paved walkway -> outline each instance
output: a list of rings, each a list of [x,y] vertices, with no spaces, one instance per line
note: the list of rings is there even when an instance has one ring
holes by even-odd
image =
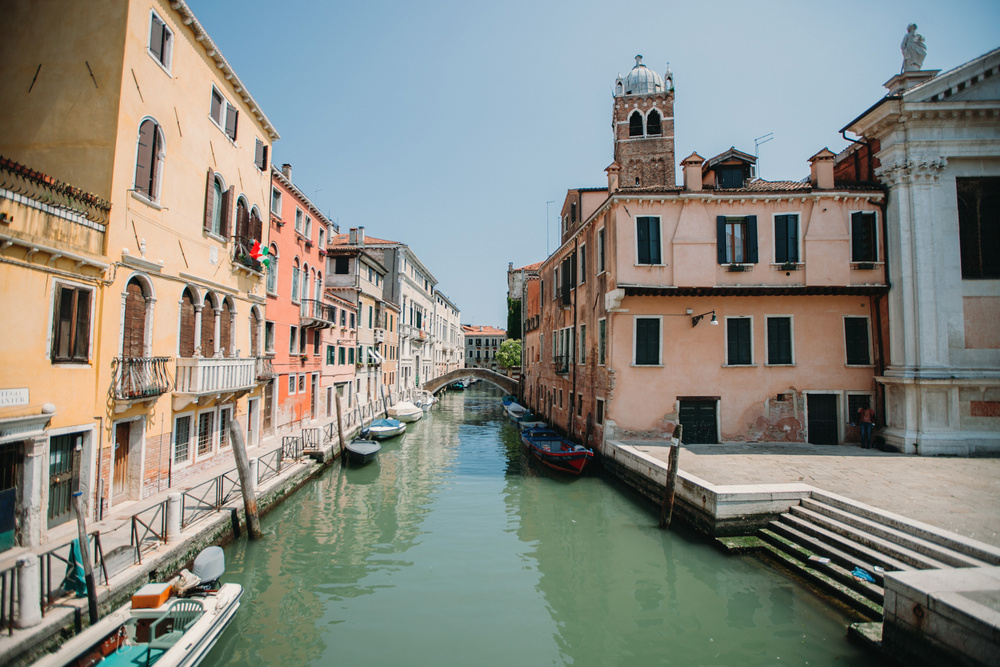
[[[967,536],[1000,547],[1000,458],[957,458],[923,457],[863,449],[853,446],[832,447],[803,444],[731,443],[715,445],[685,445],[680,453],[680,469],[717,485],[793,483],[800,482]],[[668,448],[651,441],[629,441],[628,443],[661,460],[668,460]]]

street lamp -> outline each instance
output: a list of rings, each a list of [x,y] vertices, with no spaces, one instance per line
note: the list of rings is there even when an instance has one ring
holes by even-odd
[[[718,322],[716,316],[715,310],[712,310],[692,317],[692,327],[697,326],[700,321],[707,315],[711,315],[710,325],[717,326]]]

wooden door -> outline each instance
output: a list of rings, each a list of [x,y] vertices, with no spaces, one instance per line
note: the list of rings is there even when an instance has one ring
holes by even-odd
[[[837,395],[831,394],[807,394],[808,423],[808,442],[812,444],[829,445],[838,445]]]
[[[127,487],[128,452],[130,436],[130,422],[116,424],[113,463],[113,470],[112,493],[116,500],[121,496],[125,496]]]
[[[716,412],[716,402],[713,398],[708,400],[680,400],[679,421],[683,427],[682,438],[683,442],[689,444],[714,444],[718,443]]]
[[[273,396],[275,388],[275,382],[272,380],[265,385],[263,393],[264,399],[263,430],[264,435],[270,435],[273,431],[272,417],[273,409]]]

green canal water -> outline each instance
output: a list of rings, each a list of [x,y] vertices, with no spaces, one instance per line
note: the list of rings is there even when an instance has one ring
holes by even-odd
[[[466,392],[449,393],[401,438],[384,442],[378,461],[360,469],[336,464],[261,520],[265,539],[250,544],[245,538],[227,547],[227,580],[245,586],[242,607],[203,665],[596,665],[866,665],[875,663],[845,638],[847,618],[752,556],[725,556],[702,538],[682,528],[667,532],[658,530],[656,510],[597,474],[571,480],[557,477],[523,457],[515,428],[507,422],[496,391],[481,383]]]

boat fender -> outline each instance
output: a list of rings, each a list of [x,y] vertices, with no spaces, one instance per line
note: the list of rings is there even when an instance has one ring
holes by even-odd
[[[587,450],[587,448],[581,445],[575,445],[573,449],[578,452]]]

